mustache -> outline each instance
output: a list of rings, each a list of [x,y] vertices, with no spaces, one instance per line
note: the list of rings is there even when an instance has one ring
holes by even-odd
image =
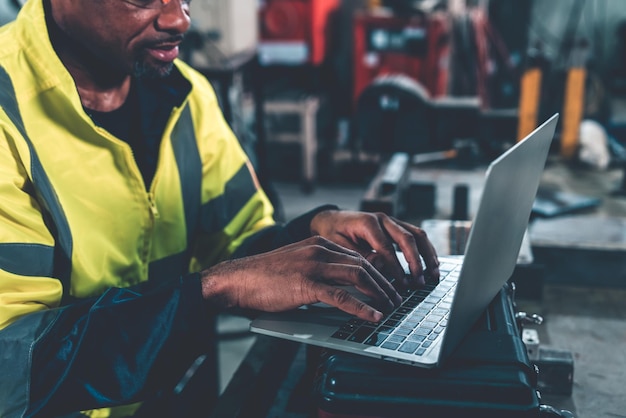
[[[160,46],[160,45],[169,44],[181,43],[186,38],[182,33],[178,35],[170,36],[159,39],[148,40],[142,43],[141,47],[146,48],[152,48]]]

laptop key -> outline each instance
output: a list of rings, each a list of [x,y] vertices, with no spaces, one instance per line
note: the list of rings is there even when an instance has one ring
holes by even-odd
[[[414,329],[402,326],[400,327],[399,327],[394,330],[394,334],[406,336],[408,336],[413,330]]]
[[[384,343],[381,346],[381,348],[383,348],[396,351],[399,346],[400,346],[400,343],[390,342],[389,341]]]
[[[340,329],[347,332],[352,332],[360,326],[364,321],[351,319],[343,325]]]
[[[412,329],[413,329],[419,324],[420,320],[411,318],[406,320],[405,320],[403,324],[404,327],[408,327]]]
[[[415,312],[409,316],[409,319],[412,320],[418,321],[418,322],[424,319],[426,315],[426,313],[420,312]]]
[[[393,334],[388,337],[387,341],[397,343],[402,343],[406,338],[405,336],[394,334]]]
[[[385,321],[383,325],[386,326],[394,328],[398,325],[400,321],[396,320],[392,320],[390,319],[386,321]]]
[[[378,327],[377,332],[383,334],[391,334],[394,328],[383,325],[382,325]]]
[[[442,262],[439,267],[440,273],[443,272],[447,273],[453,270],[457,265],[453,263],[450,263]]]
[[[409,299],[403,303],[403,306],[408,308],[412,309],[419,305],[420,303],[420,301],[416,301],[412,300]]]
[[[398,348],[398,351],[406,353],[414,353],[419,346],[419,343],[415,342],[408,341],[404,343]]]
[[[348,338],[348,341],[357,342],[364,342],[369,335],[376,329],[373,328],[365,327],[361,327],[363,328],[360,328]]]
[[[437,322],[429,321],[423,321],[420,327],[423,328],[431,330],[435,328],[437,326]]]
[[[347,339],[350,335],[350,333],[342,331],[337,331],[330,337],[344,340]]]
[[[435,304],[433,303],[426,302],[422,302],[420,305],[420,306],[429,310],[433,308],[434,308]]]
[[[420,342],[424,341],[426,339],[426,335],[420,334],[412,334],[406,339],[410,341]]]
[[[436,323],[443,319],[443,315],[432,313],[434,314],[429,315],[428,319],[426,320],[431,321],[432,321]]]
[[[388,336],[388,334],[383,334],[375,332],[365,341],[365,344],[373,346],[379,346]]]
[[[430,334],[430,330],[421,328],[419,328],[414,331],[413,335],[420,335],[425,337],[426,336],[429,334]]]

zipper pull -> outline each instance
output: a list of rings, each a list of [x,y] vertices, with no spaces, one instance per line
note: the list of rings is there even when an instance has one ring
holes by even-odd
[[[154,219],[158,219],[160,215],[158,209],[154,200],[154,198],[150,192],[148,195],[148,199],[150,210],[152,214]]]

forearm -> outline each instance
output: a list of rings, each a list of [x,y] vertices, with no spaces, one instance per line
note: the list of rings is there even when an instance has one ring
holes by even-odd
[[[4,371],[0,377],[0,386],[11,391],[0,391],[5,397],[0,403],[9,409],[0,413],[21,410],[46,416],[80,410],[132,403],[141,400],[148,394],[170,389],[177,383],[192,362],[211,345],[210,317],[211,313],[202,298],[199,275],[191,275],[142,294],[126,289],[111,289],[98,298],[84,300],[63,308],[30,314],[0,332],[1,362],[0,368]],[[25,335],[32,340],[24,341]]]

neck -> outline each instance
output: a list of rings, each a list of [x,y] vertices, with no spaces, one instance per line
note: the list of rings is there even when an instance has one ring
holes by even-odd
[[[53,47],[62,62],[74,80],[83,106],[96,111],[107,112],[119,108],[125,101],[129,93],[131,80],[130,75],[115,70],[93,54],[89,50],[66,33],[55,21],[48,1],[47,3],[48,9],[46,13],[50,39]]]

